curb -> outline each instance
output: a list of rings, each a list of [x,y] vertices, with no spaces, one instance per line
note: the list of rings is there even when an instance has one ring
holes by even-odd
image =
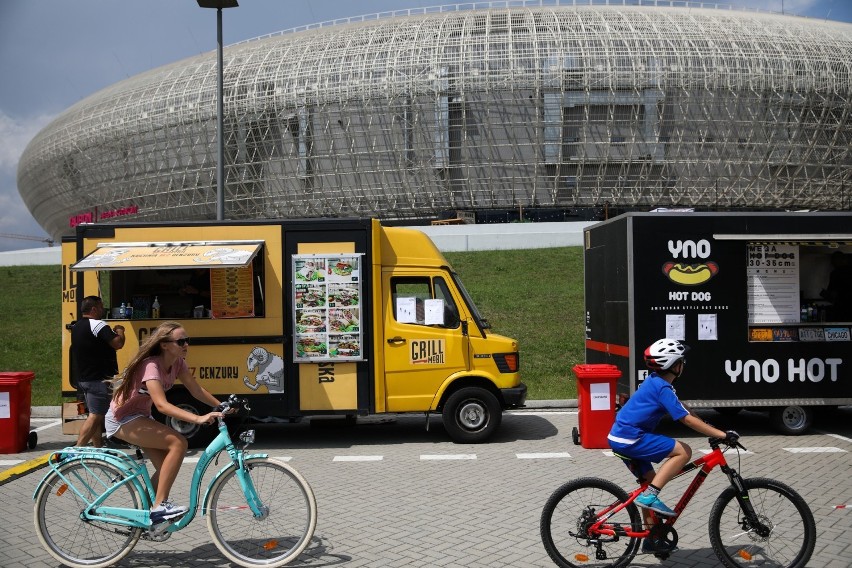
[[[574,409],[578,408],[577,399],[559,399],[557,400],[527,400],[525,406],[522,408],[512,410],[521,410],[564,409],[569,408]],[[61,406],[35,406],[31,408],[31,418],[54,418],[59,419],[61,416]]]

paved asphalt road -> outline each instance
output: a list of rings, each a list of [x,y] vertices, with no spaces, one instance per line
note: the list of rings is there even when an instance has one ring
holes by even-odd
[[[354,427],[329,424],[266,425],[259,427],[255,448],[286,459],[308,479],[317,495],[319,522],[311,546],[291,566],[332,567],[553,567],[541,544],[538,529],[540,511],[550,492],[569,479],[582,476],[603,476],[629,488],[633,483],[624,465],[603,451],[572,445],[571,428],[577,425],[577,411],[536,409],[508,413],[494,441],[480,445],[459,445],[449,442],[438,417],[426,432],[423,416],[402,416],[379,420],[371,418]],[[852,501],[852,407],[829,414],[822,412],[812,433],[797,437],[778,436],[768,428],[765,414],[746,412],[729,419],[708,411],[704,417],[722,428],[737,428],[749,453],[728,459],[745,477],[768,476],[792,485],[807,501],[815,514],[819,536],[810,567],[837,568],[852,566],[852,509],[839,507]],[[32,493],[45,469],[15,478],[0,486],[0,567],[58,567],[39,544],[32,525]],[[192,524],[163,543],[140,541],[133,553],[116,566],[135,567],[210,567],[231,566],[211,543],[204,518],[198,516]],[[720,565],[710,549],[706,520],[714,499],[727,480],[718,470],[712,473],[677,524],[681,547],[664,563],[649,555],[638,555],[633,566],[711,567]],[[39,444],[35,450],[13,455],[0,455],[0,472],[74,442],[72,436],[63,436],[54,418],[33,418],[31,428],[38,428]],[[178,503],[186,503],[194,451],[190,451],[172,494]],[[679,425],[665,425],[666,432],[687,441],[697,452],[708,447],[706,441]],[[674,480],[663,495],[678,496],[688,481]]]

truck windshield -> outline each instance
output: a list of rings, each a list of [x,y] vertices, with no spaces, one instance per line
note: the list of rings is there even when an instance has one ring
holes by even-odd
[[[478,326],[482,329],[490,329],[490,323],[484,318],[483,318],[468,292],[464,286],[461,280],[454,271],[450,271],[451,276],[457,288],[461,292],[464,301]]]

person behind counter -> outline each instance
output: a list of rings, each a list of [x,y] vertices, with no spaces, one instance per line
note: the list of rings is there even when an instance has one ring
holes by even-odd
[[[124,327],[118,324],[112,329],[103,319],[105,311],[102,299],[97,296],[87,296],[81,303],[81,317],[73,326],[71,332],[71,349],[74,360],[76,387],[82,394],[89,413],[78,435],[76,446],[85,446],[91,442],[94,447],[102,447],[102,435],[104,431],[104,419],[109,407],[111,396],[108,385],[105,381],[115,376],[118,371],[116,351],[124,347],[125,341]]]
[[[820,296],[832,303],[828,315],[829,321],[840,322],[847,322],[852,321],[852,266],[849,262],[848,255],[840,251],[835,251],[831,257],[832,270],[827,288],[820,292]]]
[[[177,322],[169,321],[163,323],[140,345],[138,353],[132,358],[124,372],[115,379],[113,398],[106,416],[106,434],[140,447],[150,459],[156,471],[150,479],[157,491],[149,517],[154,525],[183,515],[187,509],[172,503],[168,500],[169,493],[179,471],[188,446],[186,438],[175,430],[151,418],[152,404],[164,415],[193,424],[210,424],[223,413],[215,411],[199,416],[167,402],[166,393],[178,379],[194,398],[215,408],[221,402],[198,383],[185,362],[190,341],[184,328]]]
[[[180,290],[180,295],[190,296],[192,301],[192,307],[200,306],[204,306],[205,310],[209,310],[211,305],[210,280],[209,268],[195,268],[189,280]]]

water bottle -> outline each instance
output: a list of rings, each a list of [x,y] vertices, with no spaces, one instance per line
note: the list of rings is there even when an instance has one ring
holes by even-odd
[[[122,302],[122,303],[119,310],[119,318],[121,319],[125,319],[126,317],[126,306],[125,302]]]
[[[152,306],[152,318],[155,319],[159,319],[160,317],[160,305],[158,301],[158,297],[156,295],[153,303]]]

